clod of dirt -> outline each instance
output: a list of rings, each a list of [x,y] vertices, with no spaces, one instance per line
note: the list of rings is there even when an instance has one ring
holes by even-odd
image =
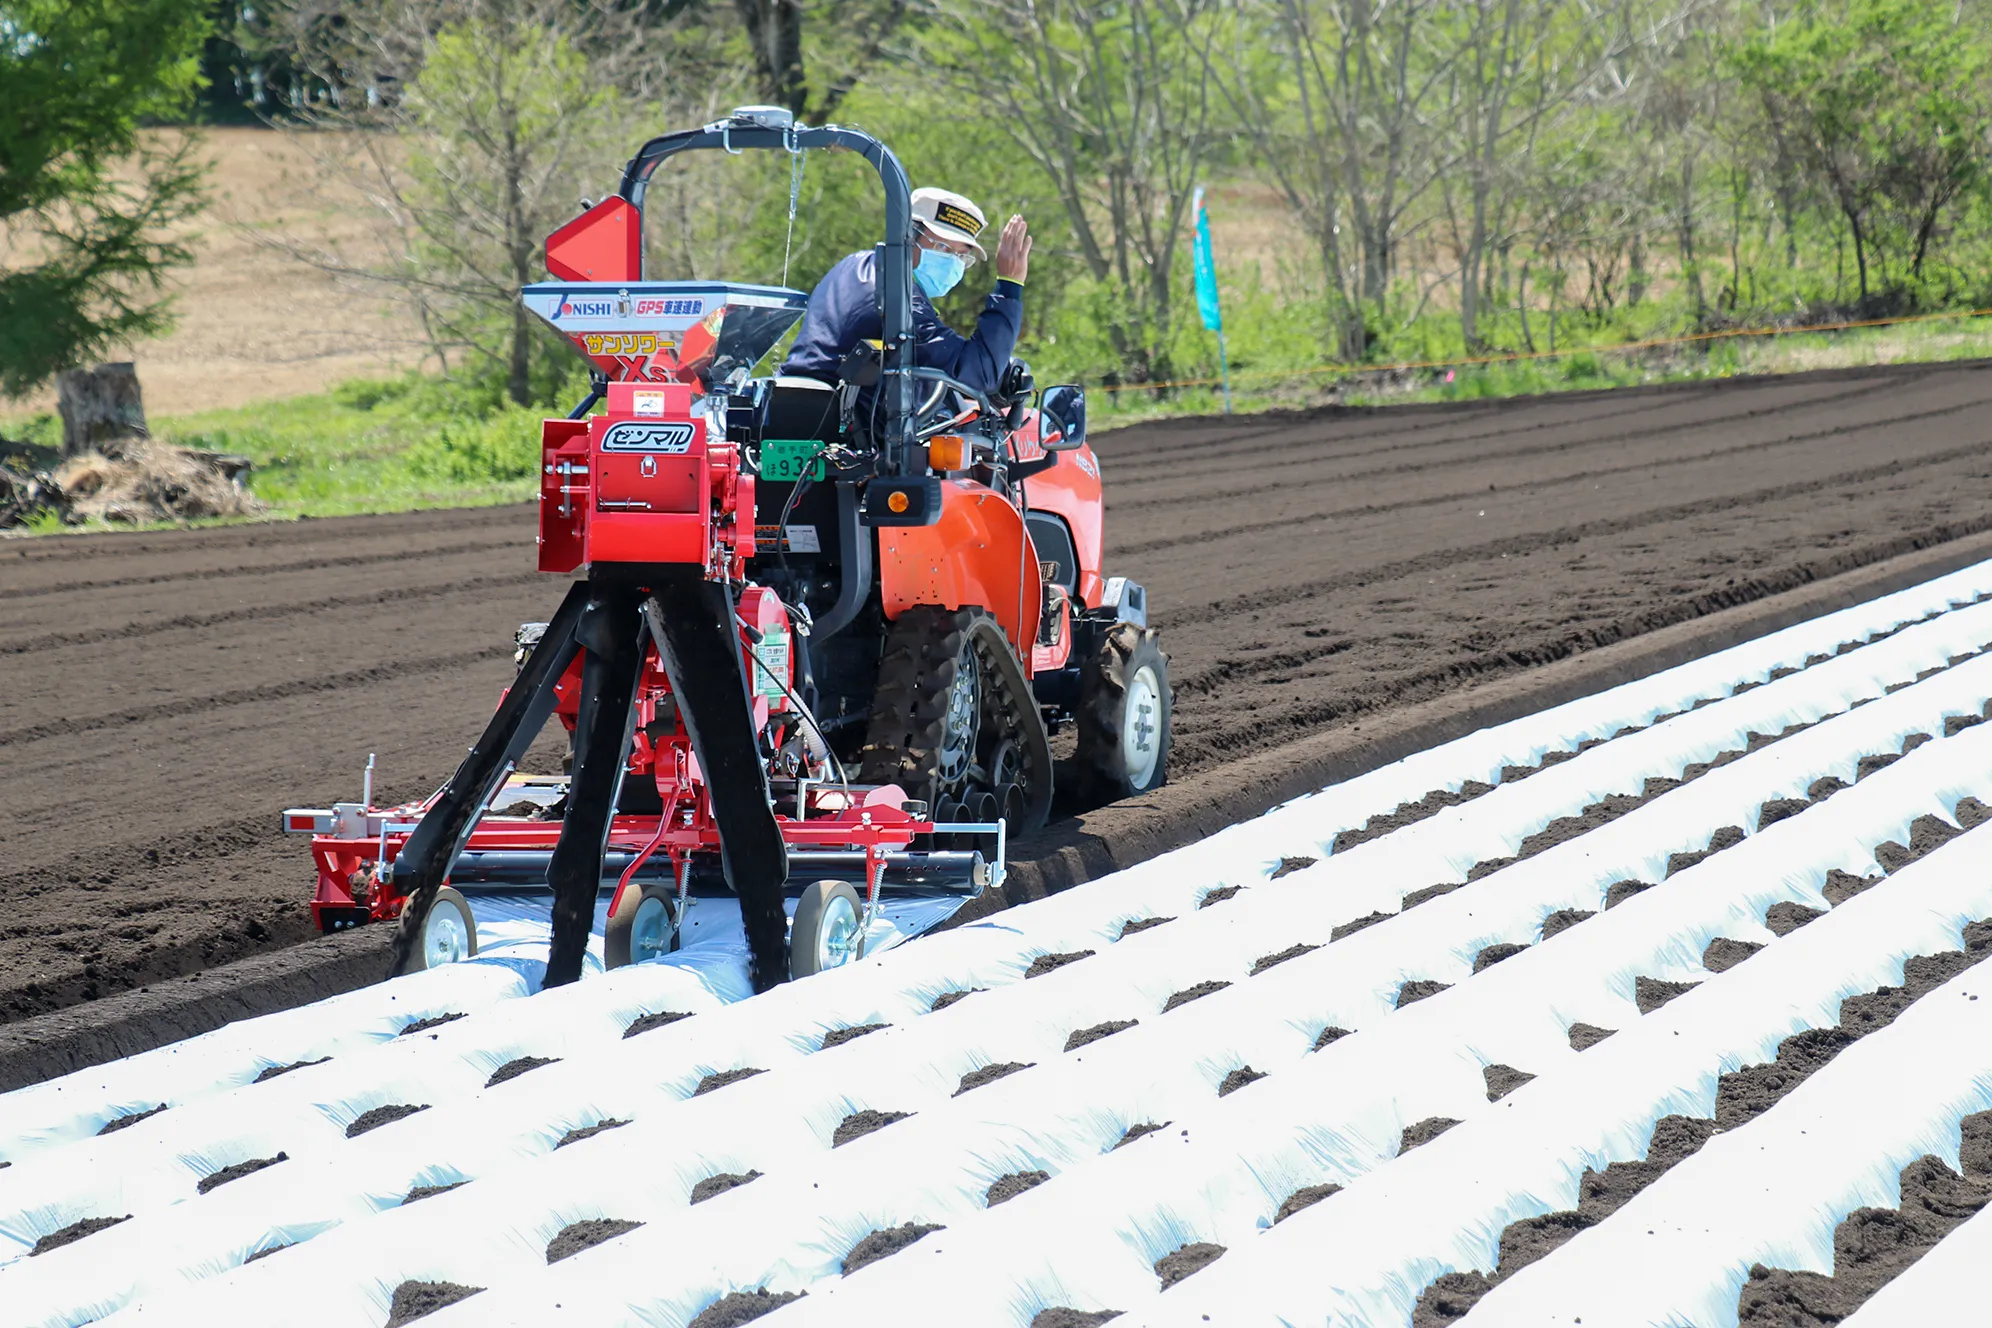
[[[1975,828],[1992,820],[1992,808],[1975,797],[1966,797],[1955,806],[1955,819],[1957,824],[1967,830]]]
[[[1581,1022],[1572,1024],[1566,1032],[1572,1049],[1581,1052],[1613,1035],[1617,1031]]]
[[[820,1046],[820,1050],[828,1050],[870,1033],[887,1029],[891,1025],[884,1023],[871,1023],[832,1030],[825,1033]]]
[[[1833,776],[1825,776],[1808,786],[1807,795],[1812,802],[1820,802],[1849,787],[1849,784]]]
[[[1459,1123],[1457,1119],[1434,1116],[1424,1119],[1404,1128],[1400,1142],[1400,1154],[1429,1142]]]
[[[1111,1310],[1091,1312],[1081,1311],[1065,1307],[1052,1307],[1039,1311],[1030,1322],[1029,1328],[1097,1328],[1120,1316],[1122,1312]]]
[[[1694,982],[1675,982],[1656,979],[1642,975],[1635,978],[1635,997],[1637,1006],[1642,1014],[1649,1014],[1660,1008],[1673,999],[1691,990],[1699,984]]]
[[[429,1108],[429,1104],[389,1104],[370,1109],[359,1116],[346,1127],[346,1138],[355,1138],[374,1129],[402,1119]]]
[[[1481,949],[1476,956],[1472,970],[1476,974],[1496,964],[1521,953],[1529,947],[1525,945],[1510,943],[1498,943]]]
[[[1094,950],[1089,949],[1077,952],[1041,954],[1034,959],[1023,975],[1025,979],[1035,978],[1049,973],[1068,964],[1073,963],[1096,954]]]
[[[1497,1101],[1537,1077],[1504,1064],[1491,1064],[1483,1067],[1483,1076],[1489,1101]]]
[[[873,1231],[861,1239],[843,1260],[841,1267],[842,1274],[848,1276],[862,1267],[898,1252],[927,1235],[946,1228],[936,1224],[905,1223],[899,1226]]]
[[[1723,973],[1739,964],[1763,948],[1763,943],[1752,943],[1724,937],[1716,937],[1709,942],[1702,957],[1703,966],[1713,973]]]
[[[1910,824],[1910,845],[1904,846],[1893,841],[1885,842],[1875,849],[1875,857],[1885,872],[1893,873],[1941,847],[1965,831],[1935,816],[1926,814],[1918,817]]]
[[[1314,865],[1319,860],[1310,856],[1283,856],[1279,864],[1269,876],[1268,880],[1278,880],[1292,873],[1303,870]]]
[[[761,1177],[763,1173],[753,1170],[746,1173],[720,1173],[703,1179],[695,1184],[690,1193],[689,1203],[697,1204],[739,1187]]]
[[[1334,927],[1331,932],[1331,941],[1339,941],[1354,933],[1386,920],[1397,915],[1379,911],[1366,916],[1352,920]]]
[[[1063,1049],[1068,1052],[1073,1051],[1121,1031],[1137,1026],[1139,1020],[1112,1020],[1074,1031],[1068,1036]]]
[[[1217,1090],[1217,1096],[1222,1097],[1268,1076],[1266,1072],[1260,1072],[1247,1065],[1229,1072],[1221,1082]]]
[[[686,1328],[738,1328],[804,1296],[803,1292],[769,1293],[765,1287],[749,1292],[733,1292],[715,1302],[693,1318]]]
[[[1175,920],[1173,917],[1153,916],[1147,918],[1130,920],[1124,923],[1117,939],[1124,939],[1131,935],[1148,930]]]
[[[1156,1261],[1154,1268],[1164,1291],[1214,1262],[1226,1252],[1226,1247],[1208,1242],[1191,1242]]]
[[[598,1134],[627,1125],[629,1121],[613,1118],[608,1118],[594,1124],[568,1131],[554,1146],[556,1150],[592,1137]]]
[[[397,1036],[409,1036],[428,1031],[467,1017],[465,1012],[443,1014],[413,1021],[398,1030]]]
[[[1917,733],[1906,736],[1900,748],[1903,755],[1908,755],[1924,744],[1934,740],[1933,734],[1925,733]]]
[[[625,1030],[623,1037],[627,1038],[692,1017],[689,1013],[668,1011],[661,1011],[642,1015],[631,1022]]]
[[[1899,753],[1877,753],[1860,758],[1856,767],[1856,782],[1891,765],[1901,758]]]
[[[1464,881],[1431,885],[1404,895],[1400,902],[1400,911],[1406,911],[1464,887]],[[1499,860],[1501,865],[1506,865],[1514,859]],[[1474,879],[1472,872],[1469,872],[1469,879]]]
[[[1411,980],[1401,985],[1395,1004],[1400,1009],[1414,1002],[1431,997],[1449,988],[1451,984],[1444,983],[1433,980]]]
[[[106,1123],[97,1133],[98,1137],[112,1134],[135,1125],[168,1109],[169,1104],[163,1103],[155,1107],[142,1111],[121,1116]]]
[[[1249,976],[1256,976],[1279,964],[1306,954],[1320,948],[1321,946],[1303,943],[1297,943],[1284,950],[1263,956],[1255,961],[1249,972]]]
[[[1760,831],[1778,822],[1800,813],[1811,805],[1808,800],[1793,798],[1777,798],[1763,802],[1759,810],[1758,827]]]
[[[1415,1306],[1412,1318],[1412,1328],[1437,1328],[1441,1325],[1448,1325],[1465,1316],[1493,1287],[1493,1283],[1479,1272],[1443,1274],[1426,1289]]]
[[[449,1282],[421,1282],[412,1280],[401,1283],[393,1294],[387,1328],[396,1328],[480,1293],[484,1288],[466,1286]]]
[[[443,1184],[412,1187],[403,1198],[402,1206],[447,1193],[467,1183],[467,1181],[459,1181]]]
[[[1392,814],[1369,817],[1362,829],[1344,829],[1334,839],[1331,852],[1340,853],[1409,825],[1428,818],[1447,808],[1473,799],[1492,791],[1493,786],[1468,779],[1459,791],[1433,790],[1417,801],[1401,803]]]
[[[953,1096],[957,1097],[1009,1075],[1029,1068],[1036,1063],[1005,1062],[987,1065],[963,1075]]]
[[[1666,875],[1670,876],[1693,867],[1713,855],[1741,844],[1747,836],[1740,826],[1727,826],[1719,829],[1711,836],[1706,849],[1700,851],[1676,853],[1669,856]]]
[[[245,1266],[293,1247],[296,1242],[283,1242],[260,1250],[248,1256],[244,1261]]]
[[[498,1086],[531,1071],[557,1062],[560,1058],[525,1056],[510,1061],[496,1069],[483,1086],[488,1089]]]
[[[1289,1195],[1280,1205],[1273,1219],[1275,1225],[1298,1212],[1340,1192],[1343,1187],[1337,1184],[1327,1183],[1302,1188]]]
[[[741,1067],[733,1069],[709,1074],[703,1077],[690,1096],[695,1097],[703,1095],[745,1080],[766,1072],[764,1069],[752,1067]]]
[[[1554,911],[1545,917],[1542,924],[1540,934],[1542,940],[1547,940],[1564,930],[1595,915],[1594,911],[1574,908],[1565,908]]]
[[[1980,715],[1947,716],[1943,726],[1944,736],[1953,737],[1969,728],[1986,722],[1985,717]]]
[[[832,1147],[838,1147],[895,1122],[909,1117],[913,1112],[883,1112],[867,1109],[850,1114],[833,1131]]]
[[[83,1219],[38,1239],[29,1253],[29,1257],[37,1256],[68,1245],[130,1219],[132,1215],[128,1214],[118,1217],[104,1217]]]
[[[638,1228],[644,1223],[621,1219],[588,1219],[568,1225],[555,1235],[546,1248],[545,1257],[549,1265]]]
[[[1217,903],[1231,899],[1243,891],[1245,887],[1237,885],[1216,888],[1203,895],[1198,904],[1198,908],[1205,908]]]
[[[1118,1142],[1114,1146],[1114,1150],[1125,1146],[1140,1138],[1166,1128],[1173,1122],[1165,1121],[1160,1123],[1147,1122],[1134,1124],[1128,1127]]]
[[[936,997],[930,1006],[930,1013],[943,1010],[972,994],[987,990],[980,988],[949,991]]]
[[[1166,1013],[1180,1006],[1227,988],[1232,984],[1228,981],[1216,980],[1207,980],[1191,987],[1175,993],[1166,1001],[1162,1012]]]
[[[1822,893],[1831,905],[1837,906],[1880,883],[1885,877],[1859,877],[1837,868],[1827,870]]]
[[[1721,1129],[1734,1129],[1768,1110],[1792,1090],[1854,1042],[1863,1034],[1836,1027],[1807,1029],[1782,1039],[1773,1062],[1747,1065],[1719,1076],[1715,1120]]]
[[[1349,1035],[1350,1031],[1331,1025],[1323,1028],[1313,1045],[1312,1050],[1319,1051],[1336,1040]]]
[[[1653,888],[1651,883],[1636,880],[1626,879],[1614,883],[1607,888],[1603,906],[1608,910],[1617,906],[1638,894]]]
[[[332,1057],[326,1056],[313,1060],[306,1060],[285,1064],[268,1066],[256,1076],[252,1083],[259,1084],[276,1078],[296,1070],[328,1062]]]
[[[1783,937],[1823,915],[1823,911],[1815,909],[1790,901],[1784,901],[1773,905],[1766,911],[1765,924],[1776,936]]]
[[[281,1151],[273,1157],[247,1160],[225,1167],[202,1178],[197,1184],[197,1193],[204,1195],[223,1185],[288,1160],[288,1154]]]
[[[986,1206],[993,1207],[1048,1181],[1051,1177],[1048,1172],[1040,1170],[1012,1172],[999,1177],[988,1186],[985,1196]]]

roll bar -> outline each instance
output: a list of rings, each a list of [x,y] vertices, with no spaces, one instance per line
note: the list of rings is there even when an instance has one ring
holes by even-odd
[[[863,131],[832,125],[813,127],[780,121],[787,113],[777,108],[753,107],[696,129],[662,135],[645,142],[628,164],[617,193],[641,213],[650,178],[665,160],[684,151],[719,149],[731,153],[749,149],[799,151],[817,148],[842,148],[858,153],[876,169],[885,191],[885,239],[880,247],[883,357],[880,400],[885,410],[883,437],[887,467],[895,474],[904,474],[914,446],[914,403],[912,317],[913,226],[909,180],[903,165],[883,143]]]

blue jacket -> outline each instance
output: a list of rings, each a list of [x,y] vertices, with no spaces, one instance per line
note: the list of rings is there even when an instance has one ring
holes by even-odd
[[[882,329],[873,250],[851,254],[832,268],[812,291],[800,329],[780,372],[836,383],[841,359],[862,340],[879,340]],[[1023,313],[1023,289],[1019,284],[999,278],[980,315],[973,336],[964,338],[943,323],[925,294],[916,285],[912,298],[916,364],[940,371],[987,394],[994,394],[1015,346]]]

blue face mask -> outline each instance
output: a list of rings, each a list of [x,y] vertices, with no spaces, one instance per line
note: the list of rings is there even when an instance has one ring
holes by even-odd
[[[956,286],[964,275],[966,264],[960,256],[931,249],[922,249],[913,275],[924,293],[931,299],[940,299]]]

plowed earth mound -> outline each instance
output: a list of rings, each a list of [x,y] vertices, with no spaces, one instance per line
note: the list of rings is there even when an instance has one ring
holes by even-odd
[[[1992,363],[1850,371],[1446,407],[1403,407],[1169,422],[1116,431],[1095,440],[1110,485],[1108,568],[1145,582],[1178,692],[1175,779],[1330,728],[1992,526]],[[512,629],[555,608],[560,584],[534,573],[533,510],[516,507],[184,532],[23,540],[0,548],[0,982],[0,1021],[21,1018],[302,939],[313,875],[304,839],[278,832],[280,809],[355,797],[367,753],[379,753],[378,795],[422,796],[451,770],[509,678]]]

